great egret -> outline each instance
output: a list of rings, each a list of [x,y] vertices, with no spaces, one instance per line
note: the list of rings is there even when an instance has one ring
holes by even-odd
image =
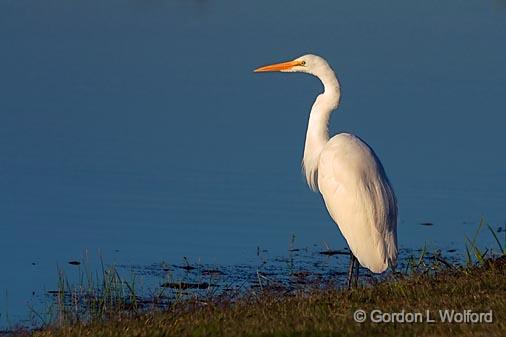
[[[330,215],[337,224],[350,248],[350,267],[348,275],[348,286],[350,286],[357,258],[360,264],[375,273],[381,273],[389,267],[395,268],[397,257],[397,203],[395,195],[382,165],[375,153],[365,142],[356,136],[346,133],[337,134],[329,140],[328,124],[331,113],[337,108],[340,100],[340,85],[332,69],[325,59],[315,55],[308,54],[291,61],[264,66],[253,70],[257,72],[279,71],[284,72],[302,72],[316,76],[323,84],[324,90],[316,99],[310,112],[302,164],[308,184],[313,191],[320,191]],[[358,278],[358,263],[355,270]]]

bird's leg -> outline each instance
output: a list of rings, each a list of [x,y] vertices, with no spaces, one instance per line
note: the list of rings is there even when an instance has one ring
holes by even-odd
[[[350,250],[350,261],[349,265],[347,282],[348,286],[348,289],[350,289],[352,285],[353,274],[354,270],[355,262],[356,259],[352,252]]]
[[[356,266],[356,270],[355,274],[354,285],[356,287],[358,287],[359,274],[360,264],[357,258],[355,256],[354,262]]]

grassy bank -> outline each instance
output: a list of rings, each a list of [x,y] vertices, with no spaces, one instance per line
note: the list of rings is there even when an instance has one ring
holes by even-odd
[[[374,335],[393,336],[501,336],[506,330],[506,261],[504,257],[485,261],[479,267],[445,268],[438,272],[428,268],[406,275],[398,275],[374,285],[369,284],[353,290],[337,289],[331,286],[325,288],[317,287],[296,292],[267,289],[232,301],[222,298],[181,303],[164,312],[158,312],[129,318],[118,316],[105,321],[88,324],[76,324],[34,332],[34,336],[179,336],[370,336]],[[454,310],[461,313],[471,309],[474,313],[492,311],[492,323],[442,323],[438,312],[445,309]],[[435,323],[420,322],[416,323],[374,323],[370,321],[371,312],[376,309],[384,313],[423,313],[422,321],[426,321],[426,310],[430,311],[430,317]],[[364,310],[368,316],[364,323],[354,322],[353,313],[359,309]]]

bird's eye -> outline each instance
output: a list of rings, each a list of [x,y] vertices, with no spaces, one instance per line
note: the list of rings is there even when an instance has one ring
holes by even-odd
[[[300,64],[301,66],[305,66],[306,62],[305,61],[301,61]]]

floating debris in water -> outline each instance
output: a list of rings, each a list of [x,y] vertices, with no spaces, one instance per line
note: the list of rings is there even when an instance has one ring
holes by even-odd
[[[172,265],[173,267],[186,270],[187,271],[193,270],[198,268],[191,266],[191,265],[187,257],[183,257],[184,261],[185,261],[185,265]]]
[[[325,251],[320,251],[319,254],[324,255],[330,256],[337,255],[350,255],[349,252],[342,250],[327,250]]]
[[[196,269],[197,268],[189,265],[180,266],[176,265],[173,265],[173,267],[186,270],[188,271]]]
[[[447,251],[448,253],[452,253],[458,251],[455,249],[448,249]]]
[[[502,227],[498,227],[497,230],[498,233],[500,233],[504,230],[503,229]]]
[[[434,224],[430,222],[423,222],[425,223],[420,223],[420,225],[425,226],[433,226]]]
[[[198,283],[177,282],[168,282],[162,284],[161,287],[175,289],[207,289],[212,286],[215,286],[206,282]]]
[[[81,262],[74,260],[70,261],[67,263],[71,265],[76,265],[76,266],[81,264]]]
[[[56,290],[51,290],[47,291],[48,294],[55,295],[64,294],[68,293],[66,291]]]

